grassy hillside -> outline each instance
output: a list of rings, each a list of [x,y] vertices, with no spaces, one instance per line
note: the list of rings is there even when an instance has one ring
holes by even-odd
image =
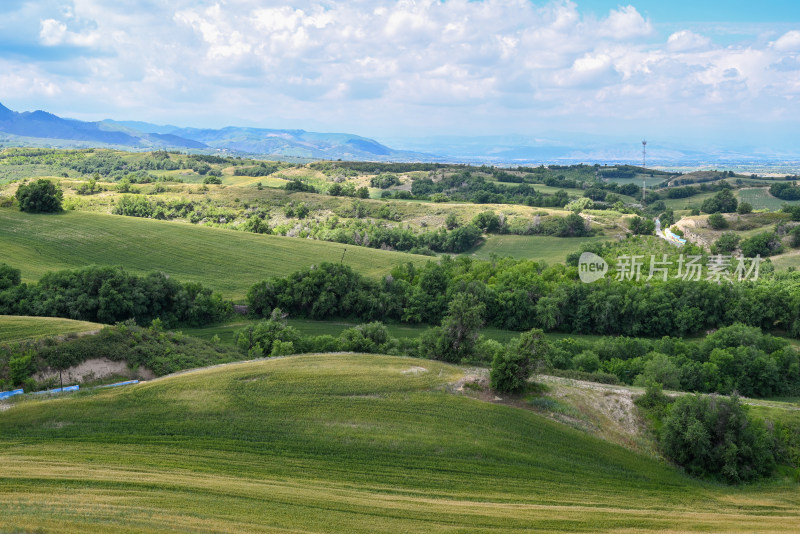
[[[120,265],[135,272],[162,271],[182,281],[200,282],[230,298],[242,299],[251,285],[270,276],[282,276],[324,261],[340,262],[345,246],[334,243],[297,239],[138,218],[79,212],[67,212],[56,215],[31,215],[12,209],[0,209],[0,248],[3,252],[3,260],[21,270],[24,281],[34,281],[47,271],[91,265]],[[345,254],[344,263],[365,275],[383,275],[394,265],[405,262],[424,263],[430,259],[422,256],[350,246]]]
[[[740,201],[750,203],[756,211],[762,209],[777,211],[781,209],[783,205],[787,204],[794,205],[800,204],[800,201],[786,201],[773,196],[769,192],[769,188],[749,188],[747,189],[742,189],[738,191],[738,197]]]
[[[28,400],[0,413],[0,530],[54,532],[160,532],[173,529],[212,532],[361,532],[548,531],[695,530],[736,532],[793,531],[800,520],[800,496],[795,485],[776,484],[735,490],[690,480],[664,464],[522,410],[447,393],[442,387],[464,375],[458,368],[434,362],[393,357],[337,354],[302,356],[217,367],[117,390],[96,391],[61,400]]]
[[[57,318],[12,316],[0,315],[0,343],[7,342],[13,342],[36,338],[94,331],[98,330],[104,326],[96,323]]]

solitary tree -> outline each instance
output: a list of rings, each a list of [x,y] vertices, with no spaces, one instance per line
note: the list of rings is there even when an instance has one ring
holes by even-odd
[[[544,337],[543,331],[539,329],[533,329],[524,333],[503,352],[498,353],[493,360],[490,375],[490,384],[493,389],[499,392],[514,393],[523,389],[529,377],[543,366],[550,348],[549,344]]]
[[[33,183],[26,185],[20,185],[16,193],[16,198],[22,211],[33,213],[45,213],[60,212],[62,208],[61,203],[63,196],[61,189],[57,187],[51,182],[44,179],[40,179]]]
[[[736,211],[738,206],[738,202],[730,189],[723,189],[713,197],[705,200],[701,206],[701,210],[706,213],[713,213],[717,212],[726,213],[731,213]]]

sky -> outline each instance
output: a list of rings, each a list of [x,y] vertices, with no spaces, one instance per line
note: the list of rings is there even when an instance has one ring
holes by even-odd
[[[478,136],[512,134],[544,137],[567,133],[606,136],[610,139],[648,138],[742,146],[772,143],[792,146],[800,123],[800,1],[744,1],[652,0],[610,1],[447,0],[391,1],[336,0],[279,2],[259,0],[1,0],[0,5],[0,103],[16,111],[42,110],[84,120],[136,120],[196,127],[250,126],[354,133],[380,139],[442,135]]]

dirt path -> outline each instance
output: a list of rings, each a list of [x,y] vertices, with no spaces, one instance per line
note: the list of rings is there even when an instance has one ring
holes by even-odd
[[[620,385],[611,385],[566,378],[542,375],[536,379],[548,383],[560,383],[576,388],[607,392],[629,396],[634,398],[644,394],[644,388],[634,386]],[[748,405],[769,407],[794,411],[800,410],[800,404],[796,405],[792,404],[773,401],[740,397],[741,402]],[[665,390],[664,394],[673,397],[690,395],[693,393],[680,391],[669,391]]]
[[[644,393],[644,389],[635,386],[613,385],[545,375],[536,376],[535,382],[540,385],[541,393],[497,396],[489,387],[489,370],[484,368],[466,368],[462,378],[448,386],[448,391],[489,402],[507,405],[532,411],[551,419],[646,455],[660,457],[654,439],[634,402],[636,398]],[[740,398],[744,404],[777,408],[794,411],[800,409],[800,405],[745,398]],[[685,392],[665,391],[668,396],[678,396],[690,394]]]

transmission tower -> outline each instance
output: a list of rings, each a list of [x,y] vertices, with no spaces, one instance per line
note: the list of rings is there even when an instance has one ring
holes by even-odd
[[[646,149],[647,141],[643,139],[642,143],[643,149],[642,155],[643,153],[643,166],[642,164],[643,171],[643,179],[642,198],[644,204],[646,190],[646,175],[644,172],[646,169]]]

